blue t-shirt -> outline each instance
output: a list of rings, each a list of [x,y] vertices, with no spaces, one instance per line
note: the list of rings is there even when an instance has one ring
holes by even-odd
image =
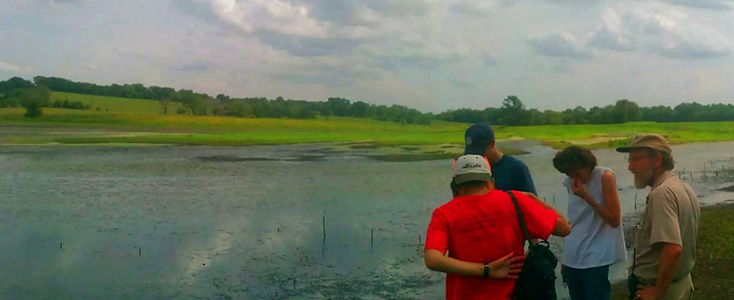
[[[518,159],[508,155],[504,155],[496,164],[491,164],[491,169],[494,179],[495,188],[499,190],[506,191],[514,190],[517,191],[529,192],[537,194],[533,181],[528,168],[525,163]]]

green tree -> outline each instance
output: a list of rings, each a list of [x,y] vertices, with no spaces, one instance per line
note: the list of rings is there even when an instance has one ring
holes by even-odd
[[[331,116],[332,114],[332,112],[329,104],[327,103],[323,103],[320,108],[320,115],[323,116]]]
[[[684,103],[677,105],[674,109],[677,117],[675,121],[682,122],[688,122],[699,121],[703,118],[700,118],[701,114],[704,110],[704,106],[698,103],[694,102],[692,103]]]
[[[350,111],[350,115],[353,117],[363,118],[364,117],[368,117],[369,109],[370,111],[370,107],[367,103],[360,101],[358,101],[351,105]]]
[[[349,116],[351,107],[351,104],[349,100],[341,98],[335,98],[331,97],[327,101],[333,114],[337,116]]]
[[[642,108],[643,119],[644,121],[665,122],[672,122],[675,117],[675,112],[668,106],[664,106],[660,105],[658,106],[648,107]]]
[[[5,93],[5,92],[14,90],[19,89],[33,88],[33,83],[29,81],[23,79],[19,77],[13,77],[5,81],[1,81],[0,84],[0,93]]]
[[[229,115],[233,116],[242,117],[250,117],[253,115],[252,108],[248,103],[243,100],[234,100],[227,103],[226,106]]]
[[[195,97],[191,103],[190,102],[190,107],[194,115],[198,115],[200,116],[207,115],[207,108],[208,110],[207,104],[205,99],[200,97]]]
[[[313,111],[312,111],[307,107],[300,107],[297,112],[295,116],[298,119],[315,119],[315,115]]]
[[[502,115],[500,120],[501,124],[510,125],[525,125],[526,120],[525,115],[525,107],[521,100],[517,96],[511,95],[503,100],[503,104],[501,109]]]
[[[37,85],[32,88],[23,89],[20,93],[20,100],[22,104],[26,109],[26,113],[25,116],[34,118],[42,116],[42,107],[48,106],[50,101],[50,90],[45,86],[41,85]]]
[[[30,102],[25,105],[26,112],[23,116],[31,118],[36,118],[42,116],[42,109],[39,103],[37,102]]]
[[[230,99],[230,97],[226,95],[222,94],[218,94],[216,97],[216,99],[222,102],[229,101]]]
[[[642,120],[642,111],[638,105],[634,102],[626,99],[621,99],[623,100],[619,100],[615,103],[613,115],[614,123],[621,123],[634,122]]]

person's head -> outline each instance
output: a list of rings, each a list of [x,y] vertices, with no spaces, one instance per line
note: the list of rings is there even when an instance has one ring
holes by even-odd
[[[494,188],[493,183],[491,168],[487,158],[480,155],[465,155],[454,160],[453,169],[454,174],[453,179],[456,186],[458,196],[462,196],[466,195],[484,193]]]
[[[579,146],[570,146],[557,153],[553,160],[554,167],[560,172],[571,178],[580,180],[582,182],[587,182],[591,177],[592,172],[597,165],[597,161],[596,158],[590,150]]]
[[[637,136],[630,146],[617,148],[618,152],[628,153],[628,168],[634,175],[635,187],[639,189],[648,186],[652,186],[659,175],[665,171],[673,169],[675,164],[672,154],[672,150],[664,137],[655,134]]]
[[[474,124],[465,131],[465,146],[464,155],[468,155],[470,154],[488,157],[492,154],[492,149],[495,148],[495,135],[489,124]]]

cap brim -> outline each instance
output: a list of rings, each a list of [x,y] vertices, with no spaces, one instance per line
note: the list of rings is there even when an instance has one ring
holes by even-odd
[[[630,152],[634,150],[645,149],[651,149],[651,147],[643,146],[629,146],[625,147],[621,147],[617,148],[616,149],[617,152],[626,153]]]
[[[485,173],[469,173],[465,174],[457,175],[454,180],[455,180],[456,184],[461,184],[466,182],[475,181],[491,181],[493,177],[489,174]]]

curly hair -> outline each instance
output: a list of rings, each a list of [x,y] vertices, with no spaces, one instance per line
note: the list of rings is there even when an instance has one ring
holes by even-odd
[[[555,154],[553,161],[554,166],[559,172],[566,174],[570,171],[582,168],[586,168],[592,170],[597,166],[597,160],[590,150],[579,146],[570,146]]]

